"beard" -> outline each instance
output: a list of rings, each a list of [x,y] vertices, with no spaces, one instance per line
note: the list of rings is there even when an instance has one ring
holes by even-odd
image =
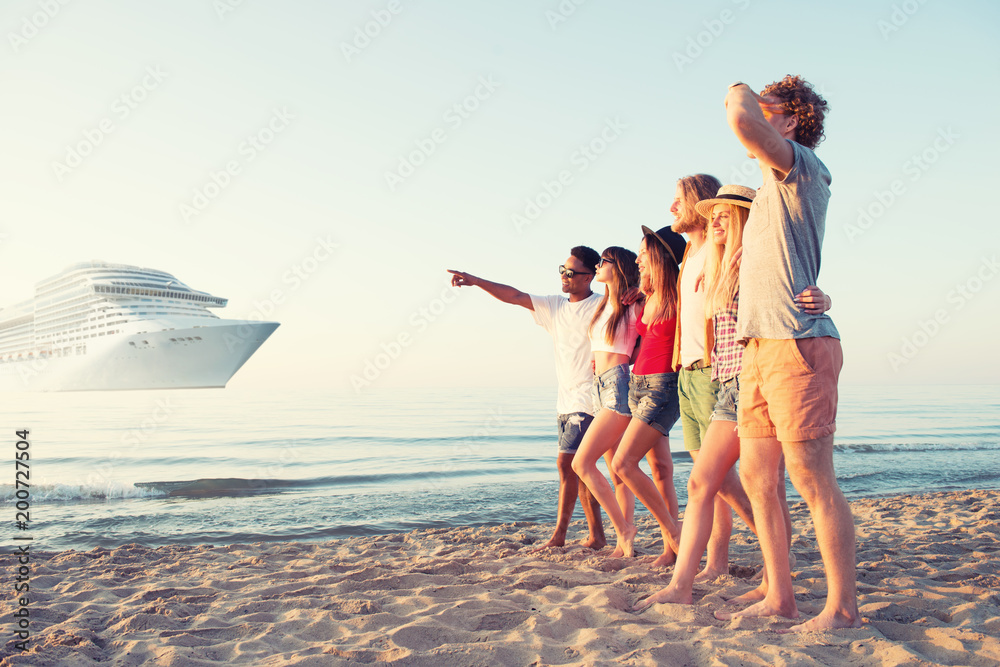
[[[695,214],[695,215],[683,220],[675,221],[672,227],[672,230],[678,233],[689,233],[693,231],[702,230],[706,230],[707,222],[699,215]]]

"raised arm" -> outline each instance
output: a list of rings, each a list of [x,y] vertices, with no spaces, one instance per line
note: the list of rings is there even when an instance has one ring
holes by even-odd
[[[452,275],[451,282],[453,286],[477,286],[499,300],[511,304],[521,306],[533,311],[534,307],[531,298],[528,294],[510,286],[489,281],[475,276],[471,274],[453,270],[448,270]]]
[[[772,103],[756,94],[747,84],[737,83],[729,88],[725,101],[728,122],[731,128],[750,155],[757,158],[761,164],[773,170],[782,178],[790,171],[794,163],[794,150],[785,137],[794,136],[794,129],[798,121],[796,116],[788,114],[781,103]]]

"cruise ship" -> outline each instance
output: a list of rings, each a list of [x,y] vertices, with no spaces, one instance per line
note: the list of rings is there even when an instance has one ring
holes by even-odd
[[[29,391],[64,391],[223,387],[278,326],[277,322],[221,319],[207,309],[226,307],[227,299],[189,288],[169,273],[128,265],[94,261],[76,264],[35,286],[35,297],[0,311],[0,390]]]

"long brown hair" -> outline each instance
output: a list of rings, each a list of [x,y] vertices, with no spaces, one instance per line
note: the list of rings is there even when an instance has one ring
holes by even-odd
[[[648,281],[643,280],[643,290],[647,295],[646,310],[653,313],[652,319],[648,321],[648,325],[676,318],[678,266],[668,252],[665,246],[654,235],[646,234],[643,241],[647,255]]]
[[[637,286],[639,282],[639,272],[636,262],[636,254],[624,248],[615,246],[605,249],[601,255],[602,259],[607,258],[613,266],[610,280],[605,285],[605,295],[597,308],[590,324],[591,335],[593,336],[593,327],[603,313],[606,306],[610,303],[612,311],[603,334],[607,343],[612,344],[619,328],[624,323],[627,327],[628,306],[623,305],[622,300],[625,293],[630,289]]]
[[[705,229],[709,220],[699,214],[696,209],[696,204],[700,201],[714,197],[723,184],[719,180],[709,174],[695,174],[681,178],[677,182],[681,192],[684,204],[684,209],[686,213],[685,219],[679,220],[673,224],[673,230],[679,233]]]

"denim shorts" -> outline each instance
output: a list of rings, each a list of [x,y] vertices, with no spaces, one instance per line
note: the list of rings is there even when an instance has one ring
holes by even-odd
[[[711,421],[718,421],[737,422],[737,416],[739,400],[739,378],[735,377],[721,383],[717,401],[711,416]]]
[[[643,375],[632,375],[629,387],[628,403],[632,416],[651,426],[666,436],[680,415],[677,383],[678,373],[667,373]]]
[[[609,369],[600,375],[594,377],[592,388],[593,409],[595,417],[604,408],[627,417],[632,415],[629,409],[628,399],[630,375],[628,365],[622,364]]]
[[[581,412],[559,414],[557,418],[559,440],[557,449],[558,453],[575,453],[579,447],[586,431],[593,419],[592,415]]]

